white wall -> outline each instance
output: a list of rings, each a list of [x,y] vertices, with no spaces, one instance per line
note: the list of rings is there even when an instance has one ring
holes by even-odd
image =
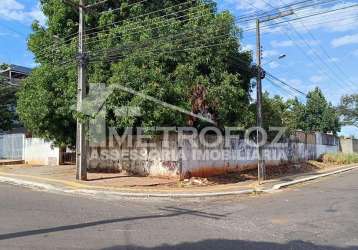
[[[36,138],[27,138],[25,139],[24,148],[24,159],[26,164],[43,165],[59,165],[59,159],[60,153],[59,148],[55,147],[52,147],[52,146],[51,142],[48,142],[42,139]]]
[[[257,168],[257,152],[256,147],[247,145],[243,140],[233,140],[230,147],[226,148],[221,145],[220,147],[211,149],[199,148],[208,152],[209,159],[204,159],[201,157],[193,158],[193,153],[196,150],[186,143],[182,149],[185,157],[182,160],[182,167],[183,173],[188,172],[195,176],[208,176],[223,173],[228,170],[235,170],[239,171]],[[322,154],[339,152],[339,145],[323,145],[307,144],[294,142],[292,143],[278,143],[266,146],[263,151],[264,158],[267,165],[277,165],[283,163],[290,162],[294,163],[309,160],[316,160],[320,158]],[[217,159],[210,157],[210,152],[223,156],[226,156]],[[240,157],[234,157],[240,153]]]

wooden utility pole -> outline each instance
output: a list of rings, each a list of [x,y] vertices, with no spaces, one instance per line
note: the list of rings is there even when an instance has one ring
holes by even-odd
[[[261,140],[262,136],[258,128],[262,128],[262,80],[261,57],[262,51],[261,53],[260,21],[258,18],[256,21],[256,49],[257,71],[257,78],[256,82],[257,96],[257,103],[256,101],[257,109],[256,121],[257,125],[257,134],[256,138],[257,142],[258,167],[258,181],[260,185],[262,183],[261,182],[264,178],[264,162],[262,152]]]
[[[87,78],[87,74],[86,69],[87,65],[86,59],[84,39],[85,39],[85,22],[84,18],[85,14],[84,6],[84,0],[80,0],[79,7],[79,31],[78,62],[79,60],[78,69],[77,108],[78,113],[82,111],[82,106],[83,100],[86,96]],[[77,120],[76,147],[76,180],[87,180],[87,151],[86,128],[86,124],[78,119]]]

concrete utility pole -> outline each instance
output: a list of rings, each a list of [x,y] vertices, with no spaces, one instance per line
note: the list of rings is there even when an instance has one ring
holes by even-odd
[[[78,58],[79,63],[78,68],[78,77],[77,100],[77,111],[80,112],[82,111],[82,102],[86,95],[87,79],[87,74],[86,69],[87,65],[85,53],[85,47],[84,43],[85,33],[85,22],[84,18],[85,14],[84,6],[84,0],[80,0],[79,7],[79,35]],[[76,180],[87,180],[87,151],[86,128],[86,124],[81,121],[77,118],[76,148],[76,165],[77,169],[76,174]]]
[[[292,10],[289,11],[281,12],[277,15],[273,16],[269,16],[261,20],[259,19],[256,20],[256,48],[257,70],[257,81],[256,79],[257,87],[256,85],[257,93],[257,104],[256,102],[257,110],[257,128],[258,126],[257,135],[257,143],[258,165],[258,181],[260,185],[264,179],[265,180],[266,171],[265,170],[265,161],[263,157],[263,146],[261,146],[261,142],[262,136],[258,129],[262,129],[262,80],[264,76],[261,63],[262,55],[261,43],[260,24],[263,22],[271,21],[272,20],[294,14]]]
[[[87,94],[87,61],[85,43],[85,19],[84,21],[86,11],[91,11],[91,8],[96,7],[107,2],[107,0],[105,0],[86,6],[85,4],[85,0],[80,0],[79,4],[71,0],[63,0],[63,2],[75,8],[79,13],[79,33],[78,56],[78,75],[77,98],[77,111],[80,112],[82,111],[82,106],[83,100]],[[76,144],[76,179],[81,180],[87,180],[87,159],[88,141],[86,138],[87,127],[87,123],[84,123],[77,119]]]
[[[256,49],[257,71],[257,77],[256,81],[257,97],[257,103],[256,101],[257,109],[256,121],[257,123],[257,128],[262,128],[262,84],[261,79],[262,81],[261,59],[261,46],[260,25],[260,21],[258,18],[256,21]],[[258,164],[258,181],[260,185],[262,183],[261,182],[264,178],[264,165],[265,163],[262,154],[262,146],[258,143],[261,142],[262,137],[258,129],[257,131],[257,139],[256,137],[257,142]]]

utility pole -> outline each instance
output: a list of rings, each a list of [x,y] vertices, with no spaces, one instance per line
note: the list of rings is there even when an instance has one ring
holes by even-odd
[[[84,0],[80,0],[79,6],[79,33],[78,56],[78,75],[77,98],[77,111],[80,112],[82,111],[82,106],[83,100],[86,96],[87,78],[87,65],[85,53],[85,47],[84,43],[85,33],[85,22],[84,18],[85,14],[84,6]],[[85,123],[77,118],[76,149],[76,180],[87,180],[87,150],[86,127],[86,123]]]
[[[262,55],[261,42],[260,23],[269,21],[294,14],[292,10],[289,11],[281,12],[274,16],[269,16],[261,20],[258,18],[256,21],[256,49],[257,71],[257,78],[256,82],[257,96],[257,104],[256,102],[257,110],[257,114],[256,118],[257,126],[257,145],[258,167],[258,183],[261,184],[263,180],[265,180],[266,171],[265,170],[265,161],[263,157],[263,146],[261,145],[262,135],[258,129],[262,129],[262,87],[263,71],[261,63]]]
[[[261,183],[264,178],[264,158],[263,160],[261,141],[262,136],[259,131],[259,128],[262,128],[262,80],[261,57],[262,53],[261,50],[261,42],[260,25],[260,21],[258,18],[256,21],[256,49],[257,71],[256,83],[257,95],[257,103],[256,101],[257,109],[256,121],[257,125],[257,134],[256,138],[257,142],[258,166],[258,181],[260,185]]]
[[[85,0],[79,0],[79,4],[72,0],[62,0],[64,3],[73,7],[79,12],[79,30],[78,59],[78,73],[77,96],[77,111],[80,112],[82,111],[82,106],[83,100],[87,94],[87,60],[85,44],[85,11],[91,11],[91,9],[107,2],[107,0],[103,0],[99,2],[86,6],[85,4]],[[76,138],[76,180],[87,180],[87,165],[88,141],[86,138],[87,129],[88,129],[87,123],[83,123],[80,119],[77,119]]]

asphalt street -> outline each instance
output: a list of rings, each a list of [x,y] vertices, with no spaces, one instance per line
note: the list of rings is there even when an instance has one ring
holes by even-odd
[[[276,193],[250,197],[237,198],[229,197],[217,199],[183,200],[108,200],[47,193],[4,184],[0,184],[0,249],[138,249],[142,250],[167,249],[268,249],[325,249],[329,250],[358,249],[358,170],[353,171],[295,187]]]

